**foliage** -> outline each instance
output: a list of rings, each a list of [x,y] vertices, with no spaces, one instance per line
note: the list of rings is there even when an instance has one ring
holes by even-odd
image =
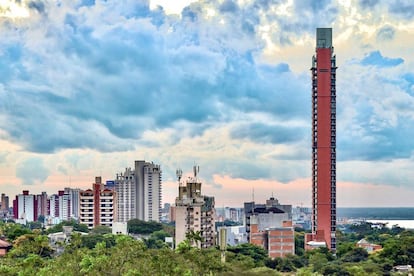
[[[51,257],[53,253],[53,249],[50,247],[49,242],[47,236],[36,233],[26,234],[19,237],[15,240],[13,244],[13,248],[8,254],[9,257],[14,258],[25,258],[31,255],[37,255],[40,257]]]
[[[144,243],[146,244],[147,248],[154,249],[158,249],[166,247],[168,247],[168,246],[165,242],[165,238],[168,237],[170,237],[170,234],[163,230],[158,231],[154,232],[153,232],[148,239],[143,239]]]
[[[195,245],[197,248],[200,245],[203,240],[202,236],[200,231],[199,231],[190,230],[186,232],[186,238],[189,242],[191,245]]]
[[[98,243],[103,243],[108,248],[109,248],[115,245],[115,235],[109,234],[102,235],[100,234],[88,234],[90,235],[85,235],[81,236],[81,243],[82,247],[85,247],[91,249],[95,248]]]
[[[353,248],[353,249],[342,256],[341,260],[344,262],[359,262],[367,260],[368,256],[368,252],[363,248],[360,248],[356,247],[358,248]]]
[[[90,232],[92,234],[108,234],[112,233],[112,229],[110,227],[102,225],[97,225],[99,226],[95,226]]]
[[[267,253],[263,248],[247,243],[245,244],[241,244],[236,246],[230,247],[228,247],[228,251],[231,252],[238,254],[244,255],[249,257],[252,258],[253,262],[254,262],[255,266],[263,266],[267,258],[268,258]]]
[[[32,233],[32,231],[26,227],[20,224],[14,223],[6,223],[2,225],[1,230],[2,233],[8,240],[12,242],[17,238],[23,235]]]
[[[161,229],[153,232],[148,238],[141,241],[128,236],[122,235],[102,234],[108,229],[96,229],[91,234],[82,236],[78,233],[73,233],[69,244],[65,245],[64,253],[54,257],[53,252],[49,246],[47,237],[38,230],[31,231],[23,226],[19,225],[8,225],[0,223],[0,229],[5,233],[19,233],[23,230],[28,232],[15,238],[13,248],[5,258],[0,258],[0,275],[132,275],[270,275],[300,275],[304,276],[331,275],[391,275],[392,266],[399,264],[414,264],[414,232],[395,229],[363,229],[365,233],[364,238],[372,237],[380,241],[384,248],[380,253],[368,254],[364,249],[356,248],[352,239],[360,238],[360,233],[339,233],[338,238],[338,250],[336,258],[327,248],[320,248],[306,252],[302,255],[289,255],[283,258],[268,259],[266,252],[262,248],[249,244],[244,244],[228,248],[226,255],[226,263],[221,263],[220,252],[217,248],[201,249],[194,247],[188,239],[178,245],[175,251],[165,246],[164,238],[170,234]]]
[[[63,232],[63,226],[71,226],[73,227],[73,231],[75,231],[87,233],[89,232],[87,225],[81,224],[80,224],[74,220],[69,220],[71,221],[64,221],[48,229],[47,232],[48,234],[52,233]]]
[[[146,222],[138,219],[133,219],[127,222],[128,233],[137,234],[147,235],[152,233],[156,231],[159,231],[163,229],[163,225],[160,223],[153,221]]]
[[[295,254],[301,256],[303,256],[305,251],[304,248],[304,240],[305,232],[302,231],[298,232],[295,231]]]

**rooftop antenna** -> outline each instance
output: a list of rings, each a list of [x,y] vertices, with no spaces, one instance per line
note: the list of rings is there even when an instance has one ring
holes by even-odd
[[[254,203],[254,187],[252,187],[252,200]]]
[[[193,166],[194,178],[197,179],[197,176],[199,172],[199,166],[195,165]]]
[[[176,170],[176,175],[178,180],[179,186],[181,183],[182,173],[183,173],[181,169],[180,168]]]

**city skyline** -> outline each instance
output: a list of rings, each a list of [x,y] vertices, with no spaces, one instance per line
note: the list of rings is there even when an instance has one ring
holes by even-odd
[[[177,194],[176,168],[186,169],[197,163],[201,168],[200,175],[205,193],[216,197],[216,206],[240,206],[252,198],[262,202],[272,194],[286,204],[311,206],[312,173],[311,136],[311,85],[310,62],[315,49],[315,29],[319,27],[333,28],[333,39],[339,67],[337,81],[337,207],[362,206],[413,206],[414,189],[410,181],[414,175],[412,128],[414,121],[414,59],[412,53],[414,42],[414,5],[408,1],[278,1],[180,1],[178,5],[167,0],[130,2],[121,5],[115,1],[72,1],[65,3],[34,1],[5,1],[0,4],[0,94],[0,190],[11,198],[23,190],[36,194],[45,191],[51,194],[66,187],[87,189],[96,175],[111,181],[135,160],[148,160],[160,165],[163,172],[163,202],[173,202]]]

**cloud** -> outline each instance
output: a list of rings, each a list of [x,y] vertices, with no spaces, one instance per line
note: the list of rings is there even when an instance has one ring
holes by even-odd
[[[394,27],[387,25],[378,30],[377,35],[377,40],[380,41],[389,41],[393,39],[394,39],[395,35],[396,32]]]
[[[375,7],[379,2],[379,0],[359,0],[359,3],[362,8],[367,8],[369,9]]]
[[[181,12],[171,15],[167,6],[150,8],[149,1],[127,1],[122,5],[115,1],[92,1],[32,2],[29,16],[22,20],[0,19],[0,27],[4,38],[0,42],[0,137],[28,156],[38,157],[37,153],[55,153],[56,162],[48,161],[50,172],[72,176],[84,173],[98,174],[96,167],[104,167],[109,176],[139,157],[159,162],[165,169],[165,179],[172,179],[177,165],[191,167],[194,162],[200,162],[207,175],[217,174],[253,180],[272,179],[285,183],[310,176],[311,106],[310,65],[315,43],[315,27],[333,27],[334,42],[338,65],[337,130],[339,163],[352,161],[389,162],[400,160],[411,162],[413,144],[409,139],[414,118],[412,67],[414,61],[410,54],[412,30],[400,27],[401,17],[410,20],[409,12],[398,11],[383,1],[356,1],[359,5],[349,5],[340,1],[288,1],[272,0],[250,1],[194,1]],[[405,183],[396,172],[388,171],[390,183]],[[6,160],[23,160],[19,154],[12,152]],[[374,183],[382,182],[384,175],[368,179]],[[360,179],[367,180],[361,171]],[[400,2],[409,8],[409,2]]]
[[[397,66],[403,63],[405,61],[401,58],[391,58],[385,57],[381,55],[380,51],[374,51],[370,53],[365,57],[365,58],[361,60],[361,64],[364,65],[370,65],[382,67],[390,67]]]
[[[24,160],[17,164],[16,169],[16,176],[22,180],[22,185],[32,185],[38,183],[42,183],[48,178],[49,174],[49,170],[44,166],[42,158],[30,158],[25,160]]]
[[[414,4],[412,1],[408,0],[397,0],[390,3],[389,4],[389,12],[393,14],[395,14],[406,20],[410,20],[414,18]]]
[[[255,123],[251,124],[240,125],[233,129],[231,133],[232,138],[240,139],[247,138],[256,141],[266,143],[282,144],[289,143],[293,143],[302,140],[306,135],[306,129],[302,127],[295,127],[272,125],[268,125],[260,123]]]

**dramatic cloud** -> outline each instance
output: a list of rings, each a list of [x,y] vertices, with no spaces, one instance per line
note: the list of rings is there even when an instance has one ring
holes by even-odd
[[[338,172],[345,166],[346,174],[338,173],[340,180],[389,185],[408,185],[409,173],[398,169],[414,166],[413,157],[414,92],[413,23],[413,6],[410,1],[395,0],[391,2],[375,0],[331,1],[288,1],[284,0],[238,1],[223,0],[183,1],[179,5],[172,1],[126,1],[121,5],[116,1],[11,1],[0,4],[0,144],[5,145],[0,154],[0,172],[15,171],[17,179],[7,175],[7,182],[18,186],[19,180],[34,187],[43,182],[54,187],[69,178],[78,184],[101,174],[110,178],[137,159],[149,160],[162,164],[165,180],[172,181],[176,167],[189,168],[199,162],[206,180],[214,189],[226,189],[223,184],[214,182],[213,175],[255,181],[276,181],[287,184],[310,177],[311,107],[310,66],[315,47],[315,27],[333,27],[335,52],[338,66],[337,109]],[[365,172],[356,168],[359,161],[372,163]],[[378,162],[387,175],[370,173]],[[386,169],[388,162],[393,164],[392,170]]]

